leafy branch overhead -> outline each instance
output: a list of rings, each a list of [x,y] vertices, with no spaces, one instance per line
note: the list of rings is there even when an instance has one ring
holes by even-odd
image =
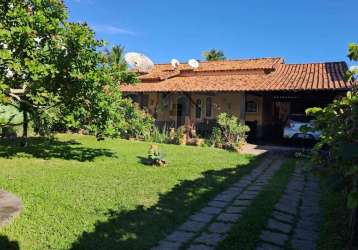
[[[95,39],[93,30],[85,23],[76,23],[67,21],[68,13],[63,1],[53,0],[35,0],[27,1],[5,0],[0,2],[0,103],[16,105],[21,112],[28,113],[33,121],[37,132],[47,134],[56,123],[68,128],[83,128],[92,133],[103,135],[115,136],[120,134],[127,121],[128,110],[136,110],[131,102],[122,98],[118,85],[123,82],[134,83],[138,81],[136,75],[127,71],[127,66],[123,60],[123,47],[114,47],[111,52],[106,52],[100,48],[106,45],[104,41]]]

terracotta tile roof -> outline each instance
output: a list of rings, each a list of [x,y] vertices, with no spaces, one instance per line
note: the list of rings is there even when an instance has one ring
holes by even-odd
[[[183,74],[186,66],[183,65],[179,70],[173,71],[170,64],[162,64],[156,65],[155,69],[150,73],[141,77],[142,83],[135,85],[122,85],[120,87],[123,92],[196,92],[221,91],[272,91],[295,90],[311,90],[348,89],[352,87],[352,82],[344,82],[344,74],[347,70],[347,66],[345,62],[318,63],[304,64],[284,64],[281,58],[261,59],[211,62],[207,62],[201,63],[200,67],[188,75]],[[264,70],[269,69],[267,73],[254,71],[259,69]],[[210,72],[210,74],[204,73],[205,72]]]
[[[121,86],[121,90],[124,92],[193,92],[228,91],[237,91],[250,90],[252,87],[252,83],[264,82],[267,78],[267,76],[262,74],[260,75],[230,75],[208,76],[175,77],[168,79],[164,81],[149,83],[142,83],[135,85],[129,85]]]
[[[262,90],[318,90],[341,89],[348,89],[352,87],[352,82],[346,82],[344,79],[344,75],[348,68],[345,62],[331,62],[327,63],[296,64],[282,64],[276,69],[264,83],[254,86],[253,89]]]
[[[151,73],[140,76],[141,81],[151,80],[163,80],[180,74],[180,71],[204,72],[217,71],[230,71],[243,70],[266,69],[274,69],[276,65],[277,65],[283,62],[283,59],[278,57],[279,58],[262,58],[252,59],[232,60],[204,62],[200,62],[200,67],[194,70],[189,67],[187,63],[181,63],[177,70],[173,70],[171,64],[157,64]]]

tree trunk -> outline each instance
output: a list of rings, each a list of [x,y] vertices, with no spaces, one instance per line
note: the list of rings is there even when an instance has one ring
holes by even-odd
[[[28,119],[28,115],[27,111],[24,110],[23,113],[23,146],[26,147],[28,146],[28,121],[29,123]]]

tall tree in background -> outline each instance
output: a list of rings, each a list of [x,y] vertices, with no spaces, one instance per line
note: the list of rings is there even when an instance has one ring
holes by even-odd
[[[125,52],[125,47],[120,45],[116,45],[112,47],[111,50],[106,50],[106,54],[108,59],[108,63],[113,67],[118,67],[122,69],[123,71],[127,70],[127,64],[124,58]]]
[[[208,61],[215,61],[224,60],[227,58],[224,55],[223,51],[216,49],[212,49],[208,51],[204,51],[203,54],[204,58]]]
[[[20,110],[23,114],[24,137],[26,142],[29,119],[33,121],[35,129],[39,134],[47,134],[54,123],[63,122],[68,127],[83,128],[92,133],[99,135],[117,136],[126,122],[126,115],[128,110],[135,112],[130,101],[123,99],[118,87],[119,82],[133,83],[137,81],[136,75],[127,71],[125,67],[112,67],[113,62],[120,63],[123,58],[119,56],[120,48],[118,48],[117,57],[113,56],[113,61],[109,62],[105,59],[104,53],[98,49],[106,44],[94,38],[94,33],[86,23],[73,23],[67,21],[67,11],[62,0],[28,0],[24,1],[12,0],[1,0],[0,5],[0,103],[14,106]]]

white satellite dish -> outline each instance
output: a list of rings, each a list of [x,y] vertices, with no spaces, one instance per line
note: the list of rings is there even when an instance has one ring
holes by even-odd
[[[146,56],[142,54],[134,52],[130,52],[125,54],[125,61],[132,67],[140,72],[149,72],[154,68],[154,64],[151,59],[150,59]]]
[[[176,69],[180,66],[180,62],[176,59],[172,59],[171,62],[172,67],[175,69]]]
[[[194,59],[190,59],[188,62],[189,66],[194,69],[198,68],[199,66],[199,62],[198,61]]]

